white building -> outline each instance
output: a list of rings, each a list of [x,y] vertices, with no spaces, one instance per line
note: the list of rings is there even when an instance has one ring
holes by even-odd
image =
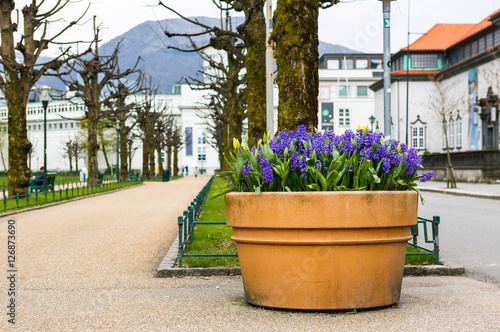
[[[391,112],[392,116],[392,137],[403,142],[408,138],[408,144],[422,152],[442,153],[446,149],[442,119],[436,108],[436,102],[447,107],[453,105],[453,111],[445,118],[448,134],[449,147],[452,152],[471,151],[487,149],[498,149],[499,128],[498,123],[499,112],[497,104],[482,108],[477,105],[477,101],[486,97],[490,86],[494,94],[498,95],[500,91],[500,10],[476,24],[438,24],[409,46],[409,55],[406,47],[392,56]],[[375,118],[383,119],[383,83],[381,79],[370,87],[375,93]],[[383,131],[383,121],[379,121],[381,131]],[[407,106],[407,83],[409,97]]]
[[[366,125],[372,125],[375,130],[379,119],[372,119],[374,124],[370,124],[370,117],[373,116],[375,95],[369,87],[383,75],[382,60],[382,54],[370,54],[357,53],[353,54],[325,54],[320,58],[319,69],[319,128],[333,130],[339,135],[348,129],[356,130],[359,124]]]

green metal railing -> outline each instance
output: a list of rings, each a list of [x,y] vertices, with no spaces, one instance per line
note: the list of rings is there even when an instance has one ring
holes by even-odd
[[[104,192],[130,186],[143,181],[106,181],[99,185],[89,185],[83,182],[66,182],[55,185],[59,188],[50,190],[37,192],[33,193],[19,194],[7,196],[6,191],[7,188],[4,181],[2,188],[3,196],[2,202],[0,204],[0,211],[7,211],[45,204],[69,199],[81,196]]]
[[[179,235],[179,244],[178,253],[179,267],[181,267],[182,269],[183,257],[237,257],[237,254],[187,254],[187,246],[193,242],[194,236],[194,228],[198,225],[225,225],[225,222],[212,221],[202,222],[198,221],[199,217],[200,217],[203,205],[206,199],[214,177],[212,176],[208,182],[183,213],[183,215],[178,217]]]
[[[424,253],[407,253],[407,256],[435,256],[435,264],[439,266],[439,232],[440,216],[433,216],[432,220],[419,217],[418,218],[417,224],[411,227],[411,234],[413,238],[409,244],[426,252]],[[419,233],[419,225],[422,225],[424,238],[424,242],[428,244],[433,244],[433,250],[426,248],[422,246],[418,245],[417,240]],[[428,231],[431,227],[432,240],[430,237]]]

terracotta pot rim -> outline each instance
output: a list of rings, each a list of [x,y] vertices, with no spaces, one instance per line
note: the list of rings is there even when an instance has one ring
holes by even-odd
[[[275,195],[279,194],[284,195],[325,195],[336,194],[359,195],[365,195],[373,193],[379,194],[384,193],[382,194],[387,194],[402,195],[410,193],[411,194],[416,194],[417,192],[413,190],[400,190],[396,191],[382,190],[361,190],[357,191],[296,191],[288,192],[276,191],[262,192],[258,194],[254,192],[230,192],[225,195],[248,195],[248,196],[252,195],[256,196],[261,195]]]

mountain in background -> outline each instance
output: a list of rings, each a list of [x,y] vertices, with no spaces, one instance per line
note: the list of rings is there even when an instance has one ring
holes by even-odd
[[[119,57],[119,63],[122,70],[133,67],[140,55],[139,68],[148,75],[152,75],[159,85],[159,92],[170,94],[173,84],[181,81],[183,77],[196,76],[198,70],[202,68],[203,62],[197,53],[188,53],[167,49],[167,45],[185,49],[190,49],[189,39],[181,37],[169,38],[164,35],[164,30],[175,33],[193,33],[200,32],[200,28],[179,18],[159,21],[148,21],[138,25],[122,35],[115,38],[99,47],[99,55],[111,54],[119,42],[121,42]],[[326,53],[360,53],[342,46],[320,42],[319,49],[320,56]],[[199,17],[190,18],[196,20],[208,26],[217,26],[221,23],[219,18]],[[64,89],[64,85],[56,78],[46,77],[39,82],[59,89]],[[205,35],[192,38],[198,45],[203,45],[209,42],[209,37]],[[235,17],[233,23],[234,28],[243,22],[243,17]]]

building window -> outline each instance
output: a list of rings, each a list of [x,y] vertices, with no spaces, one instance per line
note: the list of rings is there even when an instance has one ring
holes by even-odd
[[[337,59],[330,59],[332,60],[327,60],[327,69],[339,69],[339,60]]]
[[[383,67],[382,62],[383,64],[382,60],[371,60],[371,63],[370,68],[373,69],[382,69]]]
[[[74,128],[74,123],[70,123],[70,128]]]
[[[500,28],[494,31],[493,40],[494,40],[494,44],[493,46],[499,45],[500,43]]]
[[[354,67],[354,60],[352,59],[344,59],[343,64],[343,69],[353,69]]]
[[[426,132],[425,127],[412,127],[412,138],[411,143],[412,141],[412,147],[418,149],[425,149],[425,134]]]
[[[28,131],[31,131],[31,125],[28,125]]]
[[[472,45],[468,44],[466,46],[465,44],[464,51],[464,58],[466,59],[470,57],[471,55],[471,46]]]
[[[48,127],[48,129],[52,129],[52,124],[49,124]]]
[[[368,87],[366,86],[357,86],[357,96],[360,97],[367,97],[368,95]]]
[[[480,37],[478,41],[478,53],[481,53],[485,51],[485,37]]]
[[[452,149],[454,148],[455,136],[454,138],[455,127],[455,123],[452,121],[450,121],[448,127],[448,140],[449,148]]]
[[[475,40],[471,42],[471,56],[473,56],[477,54],[478,52],[478,44],[477,40]]]
[[[76,125],[76,128],[79,128],[79,123],[74,124]]]
[[[339,109],[339,126],[350,126],[350,113],[349,109]]]
[[[492,48],[493,46],[493,33],[491,32],[487,34],[485,38],[486,38],[486,49]]]
[[[198,132],[198,144],[206,144],[206,135],[204,131],[200,130]]]
[[[68,123],[65,123],[64,126],[66,130],[68,127]]]
[[[206,159],[206,147],[198,147],[198,161],[205,161]]]
[[[410,54],[411,60],[411,67],[414,68],[437,68],[438,66],[438,55],[436,54],[412,54],[411,56]]]
[[[457,149],[460,149],[462,146],[462,132],[461,119],[459,116],[456,121],[456,145]]]
[[[356,62],[356,68],[359,69],[367,69],[368,67],[368,60],[366,59],[357,59]]]
[[[345,85],[340,85],[339,90],[339,97],[348,97],[349,93],[349,87]]]
[[[38,130],[41,130],[41,125],[38,125]]]

